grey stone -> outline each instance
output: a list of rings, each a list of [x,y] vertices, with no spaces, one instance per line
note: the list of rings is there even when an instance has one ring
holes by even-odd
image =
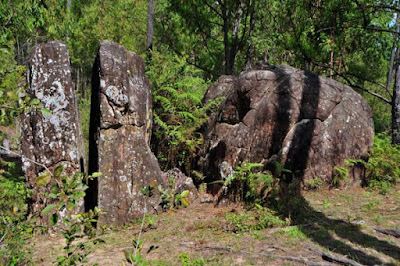
[[[293,172],[282,179],[291,184],[293,178],[304,183],[311,179],[318,178],[325,184],[331,184],[335,166],[345,166],[345,159],[366,159],[373,143],[374,129],[371,109],[363,98],[351,88],[331,79],[318,76],[310,72],[300,70],[287,66],[279,66],[261,70],[252,70],[241,73],[238,77],[223,77],[215,84],[211,86],[205,97],[205,102],[224,95],[225,99],[219,112],[211,117],[204,131],[205,143],[199,154],[196,168],[202,171],[210,181],[221,179],[218,167],[225,160],[233,169],[245,161],[264,164],[265,168],[273,169],[277,161],[285,168]],[[361,165],[350,169],[350,183],[359,184],[363,171]]]
[[[159,184],[164,184],[158,162],[150,150],[149,145],[152,122],[152,103],[150,83],[145,74],[144,61],[140,56],[132,52],[127,51],[121,46],[109,41],[103,41],[98,51],[93,70],[92,89],[92,97],[89,153],[89,172],[100,172],[104,173],[99,179],[89,183],[89,189],[86,199],[86,208],[97,206],[107,213],[99,217],[99,224],[112,224],[119,226],[142,216],[145,206],[149,211],[158,206],[158,201],[156,196],[150,199],[144,197],[140,192],[140,188],[149,185],[155,180]]]
[[[37,187],[35,181],[38,176],[45,171],[45,168],[37,164],[45,165],[51,172],[60,164],[64,165],[66,174],[72,175],[83,171],[84,149],[76,97],[74,91],[68,52],[65,43],[58,41],[53,41],[35,46],[28,63],[28,87],[25,92],[33,99],[38,99],[43,107],[51,110],[49,114],[42,113],[40,108],[32,108],[21,116],[21,143],[23,170],[30,186],[33,190],[32,197],[29,207],[31,212],[38,213],[49,203],[41,193],[45,191],[49,192],[50,184],[46,187]],[[48,216],[39,217],[38,223],[43,225],[48,224]],[[31,163],[34,161],[39,164]]]

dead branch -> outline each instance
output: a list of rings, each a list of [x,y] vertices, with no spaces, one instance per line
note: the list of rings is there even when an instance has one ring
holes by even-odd
[[[379,232],[384,234],[393,236],[397,238],[400,238],[400,232],[399,230],[389,229],[378,227],[374,227],[375,230]]]
[[[330,266],[333,264],[329,263],[325,263],[313,262],[305,258],[299,257],[289,256],[285,256],[277,255],[266,253],[251,252],[245,251],[235,251],[235,253],[238,254],[243,254],[250,255],[259,256],[278,259],[287,260],[303,263],[303,264],[311,266]],[[229,252],[229,253],[234,252],[234,249],[232,247],[214,246],[206,246],[204,247],[198,246],[194,243],[187,242],[183,242],[178,245],[188,248],[193,248],[199,250],[205,249],[210,250],[215,250]]]
[[[240,253],[250,255],[255,255],[272,258],[276,258],[286,260],[294,261],[302,263],[306,265],[313,266],[330,266],[333,264],[321,262],[323,263],[315,262],[313,262],[305,258],[300,257],[286,256],[275,255],[271,254],[263,253],[252,252],[241,251],[237,252]]]
[[[326,261],[340,264],[344,265],[361,266],[363,265],[361,264],[360,264],[355,261],[342,256],[335,256],[327,253],[315,247],[310,247],[309,249],[315,252],[320,255],[321,255],[322,259],[326,260]]]

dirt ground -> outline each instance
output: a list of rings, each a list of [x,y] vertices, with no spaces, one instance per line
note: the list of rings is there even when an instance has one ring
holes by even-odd
[[[227,215],[234,213],[239,215],[247,212],[243,207],[236,205],[215,208],[211,203],[193,203],[187,208],[151,215],[154,224],[152,228],[146,221],[141,238],[144,242],[141,251],[144,261],[152,265],[320,265],[338,265],[334,262],[328,262],[327,256],[322,256],[322,252],[340,259],[347,258],[364,265],[400,265],[400,239],[377,232],[374,227],[388,228],[400,231],[400,185],[384,196],[377,192],[354,188],[325,190],[303,193],[304,207],[293,211],[284,218],[282,213],[276,213],[288,222],[287,226],[242,232],[237,230],[228,222]],[[125,258],[123,251],[133,247],[133,240],[137,239],[140,231],[140,221],[119,229],[107,229],[98,237],[105,241],[92,247],[92,253],[88,256],[89,264],[108,265],[130,265]],[[64,240],[60,235],[52,236],[36,236],[32,242],[34,246],[34,260],[37,265],[50,265],[63,251]],[[146,252],[152,247],[152,252]]]

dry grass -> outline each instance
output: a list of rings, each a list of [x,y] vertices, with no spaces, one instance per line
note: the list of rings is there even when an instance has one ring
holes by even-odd
[[[298,262],[262,256],[258,253],[271,255],[303,257],[315,262],[325,262],[312,248],[328,251],[335,255],[345,256],[366,265],[380,264],[393,265],[400,265],[400,239],[374,232],[373,225],[400,230],[400,190],[398,186],[385,196],[364,189],[322,190],[314,192],[305,192],[302,198],[291,206],[284,206],[285,211],[275,209],[280,215],[289,217],[292,225],[284,228],[270,228],[258,231],[233,233],[226,219],[227,213],[246,213],[241,206],[234,206],[215,208],[210,204],[194,203],[188,208],[152,216],[156,228],[146,228],[142,235],[144,242],[142,252],[144,259],[152,265],[182,265],[182,259],[178,256],[186,253],[190,259],[206,265],[298,265]],[[123,261],[127,264],[122,250],[132,247],[132,240],[137,238],[140,226],[136,223],[119,230],[108,230],[100,237],[106,242],[93,247],[93,253],[89,255],[90,264],[109,265],[120,265]],[[39,265],[50,265],[61,251],[63,241],[61,237],[38,236],[34,239],[35,245],[34,261]],[[151,252],[145,253],[152,246],[157,248]]]

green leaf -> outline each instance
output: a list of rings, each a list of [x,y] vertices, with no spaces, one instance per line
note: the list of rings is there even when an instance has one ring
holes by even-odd
[[[64,166],[61,164],[55,168],[54,172],[54,176],[55,178],[59,178],[61,175],[64,169]]]
[[[187,208],[189,205],[189,200],[188,202],[187,198],[182,198],[181,201]]]
[[[51,225],[54,226],[57,224],[58,220],[58,218],[59,218],[57,213],[52,213],[54,214],[50,216]]]
[[[36,98],[35,98],[30,101],[30,105],[39,105],[40,104],[40,100]]]
[[[51,111],[49,109],[45,108],[41,108],[41,111],[43,115],[51,115]]]
[[[181,193],[181,196],[182,198],[186,198],[188,196],[189,192],[189,190],[185,190]]]
[[[51,204],[47,206],[41,211],[41,214],[45,214],[49,212],[58,206],[55,204]]]
[[[91,174],[92,179],[93,178],[97,178],[103,175],[101,172],[95,172]]]
[[[45,186],[50,182],[51,178],[50,173],[48,172],[46,172],[40,176],[36,178],[35,183],[36,181],[37,186]]]

